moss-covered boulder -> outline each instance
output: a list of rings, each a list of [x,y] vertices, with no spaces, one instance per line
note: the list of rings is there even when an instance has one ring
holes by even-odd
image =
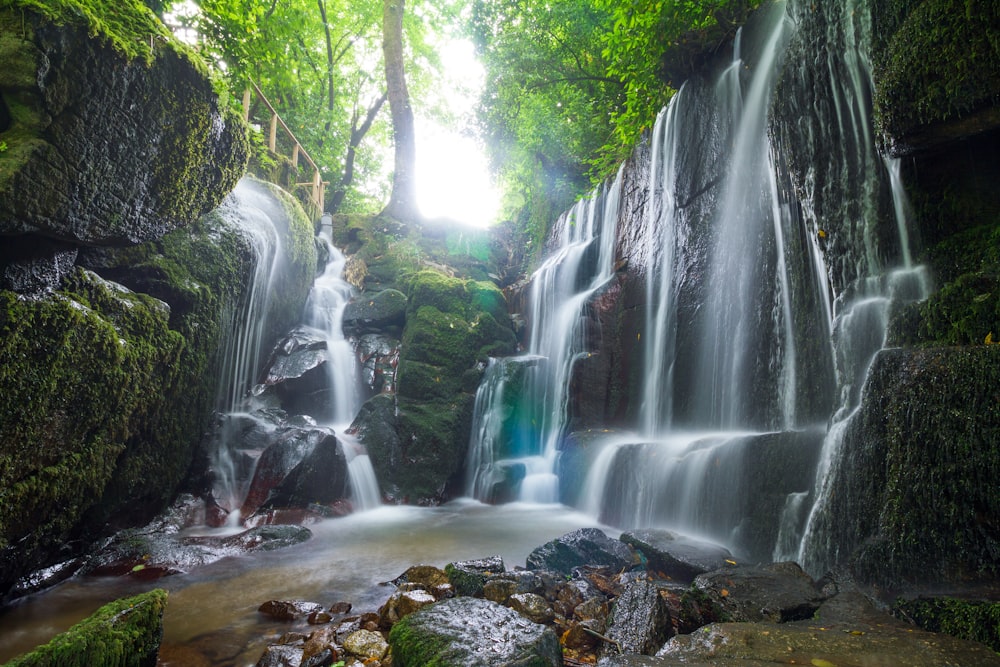
[[[491,283],[455,278],[435,270],[422,270],[409,279],[406,319],[398,368],[396,432],[401,449],[399,466],[379,469],[378,462],[387,457],[373,456],[383,488],[410,502],[437,502],[447,499],[462,477],[471,423],[474,395],[489,355],[513,353],[514,339],[502,292]]]
[[[79,259],[94,270],[76,269],[57,292],[34,301],[0,290],[0,594],[30,571],[67,558],[115,528],[140,525],[167,506],[192,469],[215,403],[224,341],[229,337],[233,317],[251,284],[256,261],[250,240],[237,224],[240,200],[231,197],[222,208],[152,243],[124,249],[93,249]],[[299,316],[315,266],[310,224],[303,217],[289,222],[282,246],[303,249],[275,283],[280,296],[268,317],[275,332],[287,329]],[[273,206],[281,208],[280,200],[270,197]]]
[[[1000,472],[1000,403],[996,399],[996,387],[1000,386],[1000,345],[966,347],[882,350],[875,358],[865,387],[862,408],[848,424],[830,470],[828,499],[814,517],[813,532],[828,536],[826,543],[814,547],[829,554],[829,562],[819,563],[821,572],[838,563],[850,564],[859,581],[886,586],[935,583],[962,584],[977,580],[992,580],[997,576],[1000,547],[1000,496],[995,491]]]
[[[389,636],[394,664],[404,667],[462,667],[473,664],[485,667],[505,665],[516,665],[520,667],[554,667],[563,663],[562,656],[557,635],[550,629],[530,621],[511,609],[489,601],[475,598],[459,597],[428,606],[407,616],[394,625]]]
[[[0,7],[0,137],[6,148],[0,155],[0,235],[28,234],[85,245],[126,245],[152,240],[177,227],[187,225],[214,208],[244,173],[249,151],[245,122],[218,94],[203,62],[188,48],[180,43],[140,0],[128,0],[113,3],[93,0],[11,0]]]
[[[6,663],[8,667],[90,667],[98,665],[105,667],[154,667],[157,663],[157,656],[163,632],[162,618],[168,595],[164,590],[157,589],[150,592],[112,602],[98,609],[94,614],[53,639],[49,643]]]
[[[900,153],[930,147],[1000,127],[1000,5],[990,0],[872,0],[873,65],[875,85],[874,102],[878,124],[893,152]]]

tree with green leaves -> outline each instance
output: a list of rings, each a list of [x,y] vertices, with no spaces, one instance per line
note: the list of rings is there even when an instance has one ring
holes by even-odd
[[[506,214],[516,218],[538,249],[547,224],[574,199],[614,172],[686,76],[729,41],[750,10],[761,0],[532,0],[473,0],[469,28],[487,71],[487,85],[481,101],[480,123],[495,169],[502,175],[510,197]]]
[[[401,220],[408,220],[416,216],[416,144],[414,116],[406,83],[403,42],[403,32],[404,0],[383,0],[383,51],[388,98],[392,119],[394,151],[394,168],[390,200],[383,213]]]

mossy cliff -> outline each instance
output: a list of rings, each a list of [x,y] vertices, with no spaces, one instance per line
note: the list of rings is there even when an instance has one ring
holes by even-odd
[[[139,0],[106,1],[102,0],[4,0],[0,5],[0,58],[6,64],[0,74],[0,138],[7,146],[0,159],[0,235],[30,234],[65,242],[92,245],[127,245],[154,239],[197,218],[215,207],[243,174],[249,153],[246,125],[225,100],[221,100],[203,62],[181,45]]]
[[[391,325],[382,334],[397,337],[399,352],[394,394],[380,394],[367,401],[354,425],[371,456],[383,493],[393,501],[421,504],[438,503],[455,496],[464,471],[475,392],[489,356],[513,353],[515,342],[503,292],[487,277],[492,272],[490,248],[483,233],[446,231],[427,223],[422,229],[386,218],[339,217],[334,223],[334,240],[350,253],[347,272],[356,285],[367,290],[397,289],[407,296],[404,326]]]
[[[112,602],[98,609],[95,613],[44,645],[7,663],[7,667],[90,667],[99,665],[103,667],[154,667],[157,662],[157,655],[163,632],[162,618],[168,595],[164,590],[157,589],[149,592]]]
[[[877,124],[890,151],[899,154],[927,148],[998,126],[1000,118],[1000,7],[992,0],[870,0],[873,23],[872,65],[875,82],[874,104]]]
[[[107,282],[92,271],[77,268],[56,293],[41,299],[28,299],[0,290],[3,309],[0,320],[0,591],[7,591],[22,576],[38,567],[70,558],[110,530],[144,522],[170,502],[188,474],[211,415],[218,383],[219,351],[252,279],[255,259],[251,244],[233,221],[238,212],[236,200],[228,200],[224,206],[190,226],[143,245],[126,249],[91,249],[79,261],[116,283]],[[277,283],[281,298],[272,300],[273,336],[296,323],[314,274],[316,261],[311,225],[301,211],[289,218],[282,246],[299,250]],[[275,209],[296,205],[289,195],[272,197]]]

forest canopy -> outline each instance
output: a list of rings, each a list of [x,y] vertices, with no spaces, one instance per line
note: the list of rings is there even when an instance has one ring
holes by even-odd
[[[405,4],[404,33],[407,80],[414,107],[430,114],[441,107],[438,89],[443,78],[438,46],[446,39],[471,38],[487,75],[474,127],[507,194],[505,214],[537,243],[551,218],[589,188],[612,173],[690,71],[722,49],[760,0],[638,0],[624,4],[615,0],[411,0]],[[332,183],[327,202],[333,210],[372,210],[387,198],[387,170],[380,164],[390,156],[391,137],[381,50],[382,4],[366,0],[194,0],[199,10],[180,21],[199,33],[203,52],[224,74],[236,94],[251,80],[258,82],[309,151],[321,163]],[[164,0],[146,0],[160,14],[181,3]]]

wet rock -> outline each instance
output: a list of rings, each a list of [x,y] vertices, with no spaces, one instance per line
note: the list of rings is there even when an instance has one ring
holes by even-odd
[[[528,570],[515,570],[496,574],[488,578],[483,587],[483,597],[492,601],[503,604],[513,595],[519,593],[541,593],[545,591],[542,580],[535,572]]]
[[[620,541],[611,539],[601,530],[594,528],[584,528],[564,535],[541,546],[532,551],[527,558],[528,569],[545,569],[569,575],[575,567],[586,565],[606,566],[613,569],[625,569],[633,564],[633,555],[629,547]]]
[[[395,395],[383,393],[375,396],[363,403],[349,430],[366,448],[382,490],[392,496],[395,489],[387,481],[391,479],[394,471],[400,467],[404,459],[404,450],[402,440],[397,430],[396,399]]]
[[[383,628],[390,628],[401,619],[410,614],[437,601],[433,594],[423,590],[409,590],[392,594],[379,610],[379,626]]]
[[[398,339],[384,334],[366,334],[359,337],[356,348],[361,364],[362,379],[373,394],[383,393],[394,393],[396,388],[396,370],[398,366],[400,343]]]
[[[329,648],[324,648],[318,653],[306,658],[304,652],[300,667],[331,667],[336,659],[338,655],[335,651]]]
[[[578,621],[571,622],[569,626],[560,639],[562,645],[571,650],[578,652],[591,652],[599,648],[602,640],[597,636],[603,633],[604,629],[594,620]]]
[[[271,600],[260,605],[258,611],[278,620],[287,621],[294,621],[306,617],[314,612],[323,611],[323,605],[317,603],[302,601],[293,601]]]
[[[398,586],[405,583],[414,583],[422,586],[429,590],[435,586],[449,582],[448,575],[444,570],[430,565],[414,565],[409,568],[402,574],[391,582]]]
[[[394,667],[420,667],[432,664],[444,667],[531,665],[559,667],[563,662],[558,639],[552,630],[528,620],[512,610],[488,601],[474,598],[456,598],[435,604],[408,616],[393,627],[389,635]]]
[[[778,623],[811,618],[825,598],[810,577],[793,561],[755,566],[739,566],[701,575],[696,578],[693,587],[704,594],[710,601],[720,609],[724,620],[749,622],[766,620]]]
[[[606,596],[586,579],[575,579],[562,582],[555,588],[555,595],[553,606],[557,613],[567,618],[573,617],[577,607],[591,600],[596,600],[598,604],[606,602]]]
[[[316,505],[331,505],[338,501],[346,500],[349,493],[347,465],[346,457],[339,441],[332,433],[327,433],[316,442],[314,446],[269,494],[260,509],[306,508]]]
[[[7,7],[3,18],[25,28],[5,43],[3,97],[19,110],[3,123],[10,133],[0,182],[0,233],[6,238],[20,234],[34,234],[88,246],[125,246],[159,238],[170,230],[190,224],[217,205],[242,176],[249,153],[244,122],[225,104],[221,104],[202,63],[172,43],[175,38],[151,15],[126,4],[114,7],[111,22],[97,10],[91,23],[66,9],[59,25],[29,7]],[[110,45],[129,39],[109,34],[110,25],[128,26],[134,35],[146,35],[146,56],[128,55]]]
[[[263,384],[256,389],[257,393],[270,392],[281,404],[284,409],[292,413],[322,414],[323,408],[329,403],[330,395],[327,366],[330,360],[325,335],[317,330],[307,327],[298,327],[286,335],[275,347],[266,368]]]
[[[335,437],[330,430],[321,428],[290,428],[276,434],[275,438],[262,453],[258,462],[241,510],[242,516],[250,516],[264,504],[272,490],[279,486],[304,459],[315,450],[319,443]]]
[[[555,613],[552,607],[544,597],[533,593],[515,593],[509,596],[508,606],[533,622],[541,624],[547,624],[552,622],[555,617]]]
[[[302,648],[297,646],[285,645],[268,645],[263,654],[256,664],[256,667],[301,667],[302,661]]]
[[[732,555],[726,548],[715,544],[694,539],[666,530],[639,530],[625,533],[620,537],[621,541],[631,546],[646,559],[647,570],[675,581],[690,582],[700,574],[723,568],[734,563]]]
[[[448,564],[445,569],[450,582],[459,596],[476,596],[481,595],[488,576],[504,572],[506,568],[501,556],[498,555],[480,559],[460,561]]]
[[[649,581],[635,581],[626,586],[623,592],[615,601],[613,605],[606,634],[616,645],[618,652],[644,654],[654,654],[672,634],[672,626],[668,607],[657,586]]]
[[[238,550],[240,552],[270,551],[298,544],[311,538],[312,534],[310,530],[304,527],[295,525],[272,525],[252,528],[236,535],[220,538],[216,538],[218,543],[222,548]],[[203,540],[203,544],[214,544],[216,540],[201,538],[185,538],[184,543],[190,543],[194,540]]]
[[[304,662],[308,661],[317,656],[329,655],[331,664],[338,657],[336,629],[332,626],[325,626],[310,633],[304,644],[302,657]]]
[[[340,601],[331,605],[328,612],[335,614],[346,614],[350,613],[353,605],[349,602],[344,601]]]
[[[389,649],[389,645],[380,633],[370,631],[361,629],[354,632],[347,636],[342,644],[345,651],[364,660],[381,659],[385,656]]]
[[[382,331],[391,326],[402,327],[405,322],[407,299],[406,295],[396,289],[386,289],[371,295],[365,295],[349,303],[344,310],[343,323],[345,332],[356,334]]]
[[[0,289],[10,290],[28,297],[40,297],[57,289],[62,281],[74,268],[78,252],[77,247],[31,236],[6,238],[4,246],[0,251]]]

